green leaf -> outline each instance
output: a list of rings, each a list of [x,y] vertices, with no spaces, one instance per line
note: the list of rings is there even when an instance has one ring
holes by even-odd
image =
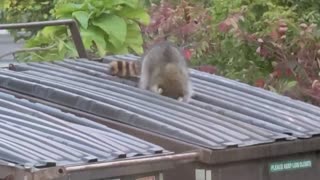
[[[48,5],[50,2],[51,1],[47,1],[43,2],[39,2],[44,5]]]
[[[56,17],[58,18],[69,17],[71,16],[73,12],[77,11],[82,10],[83,4],[76,4],[72,3],[69,3],[65,4],[60,4],[56,7],[55,12]]]
[[[56,39],[57,37],[58,36],[64,33],[66,33],[66,28],[62,26],[48,26],[44,28],[41,32],[42,34],[45,38]]]
[[[104,14],[97,19],[93,21],[93,23],[94,25],[99,27],[100,28],[109,35],[109,41],[117,48],[121,47],[123,44],[125,40],[127,32],[127,25],[123,18],[120,17],[115,15],[110,15]]]
[[[67,42],[63,42],[65,47],[64,49],[65,49],[69,50],[64,52],[65,56],[68,56],[68,58],[73,57],[78,57],[78,53],[73,42],[69,41]],[[62,51],[61,53],[63,53]]]
[[[94,0],[96,1],[91,1],[90,4],[98,9],[103,9],[104,7],[111,8],[112,6],[112,2],[114,0],[107,0],[107,1],[105,0],[97,0],[99,1]],[[112,1],[110,2],[108,1],[110,1]]]
[[[112,53],[115,54],[128,54],[129,52],[127,47],[121,47],[123,48],[113,50]]]
[[[32,55],[32,59],[37,60],[45,61],[45,57],[39,55],[35,52],[31,52],[30,54]]]
[[[93,41],[96,45],[100,56],[104,56],[106,51],[106,46],[105,37],[104,39],[105,34],[102,30],[96,27],[90,27],[87,29],[81,29],[81,36],[82,36],[85,48],[88,49],[93,45]]]
[[[82,11],[75,11],[77,12],[73,12],[72,15],[80,24],[84,29],[87,29],[88,28],[89,14],[88,12]]]
[[[114,6],[114,2],[116,1],[112,0],[101,0],[99,1],[102,5],[100,6],[108,9],[110,9]],[[95,3],[97,3],[96,1]]]
[[[115,5],[122,5],[120,4],[126,5],[130,7],[134,8],[138,7],[139,3],[139,1],[137,0],[113,0],[113,5],[117,6]]]
[[[125,45],[119,48],[114,47],[113,44],[107,41],[106,43],[107,45],[107,52],[110,54],[127,54],[129,53],[128,49],[129,48]]]
[[[32,8],[34,8],[34,10],[41,10],[41,5],[36,5]]]
[[[128,48],[125,47],[119,51],[118,50],[118,54],[128,54],[129,53]]]
[[[1,0],[0,3],[0,8],[2,9],[6,9],[10,7],[10,1],[8,0]]]
[[[138,54],[142,54],[143,53],[143,49],[142,47],[143,41],[140,28],[138,24],[136,23],[132,23],[134,24],[128,24],[128,30],[126,39],[126,43],[132,50]]]
[[[150,22],[150,17],[148,13],[147,13],[145,9],[141,8],[134,9],[129,7],[125,7],[120,10],[121,11],[114,12],[118,15],[122,17],[127,17],[125,18],[133,19],[138,21],[144,25],[148,25]]]
[[[297,85],[297,81],[290,81],[289,83],[288,81],[287,88],[287,89],[291,89],[293,87]]]
[[[277,91],[274,87],[270,86],[267,87],[269,88],[271,92],[273,92],[277,93]]]
[[[143,47],[140,45],[135,45],[133,44],[129,46],[133,51],[139,55],[143,54]]]
[[[57,48],[58,46],[58,51],[62,51],[64,48],[64,41],[63,40],[59,40],[58,44]]]

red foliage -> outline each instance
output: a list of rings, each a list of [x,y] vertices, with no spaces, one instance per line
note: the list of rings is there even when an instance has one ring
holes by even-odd
[[[286,34],[288,30],[288,28],[287,23],[281,20],[279,20],[276,24],[276,25],[273,29],[270,34],[271,39],[276,42],[276,41],[283,40],[286,38]]]
[[[265,84],[265,80],[263,79],[259,79],[255,81],[254,86],[262,88],[264,88]]]
[[[300,31],[295,35],[290,34],[290,41],[288,38],[288,31],[290,30],[288,25],[285,21],[280,20],[274,24],[271,24],[272,29],[270,33],[261,37],[256,37],[256,35],[245,32],[237,25],[242,15],[236,14],[229,17],[219,25],[219,30],[222,32],[230,32],[234,33],[234,36],[249,43],[252,43],[257,46],[256,52],[261,56],[272,62],[275,62],[276,66],[273,66],[273,70],[267,80],[260,79],[255,82],[255,85],[259,87],[268,87],[269,83],[282,82],[277,80],[285,78],[286,79],[293,79],[298,82],[298,87],[293,90],[299,90],[302,96],[311,98],[315,102],[320,105],[320,82],[317,80],[320,80],[319,74],[320,68],[320,37],[317,33],[316,25],[312,24],[308,25],[304,23],[300,25]]]
[[[220,23],[218,27],[219,31],[224,33],[229,32],[232,28],[234,31],[235,32],[239,31],[238,21],[239,23],[239,21],[244,19],[243,14],[241,13],[234,13],[230,15],[225,19],[225,20]]]
[[[198,71],[206,72],[212,74],[218,74],[218,71],[216,67],[211,65],[203,65],[195,67],[195,69],[200,70]]]
[[[190,49],[185,48],[184,50],[183,48],[183,52],[184,56],[186,59],[187,60],[189,61],[191,58],[192,57],[192,53]]]
[[[142,31],[144,35],[145,42],[144,47],[147,48],[160,41],[167,40],[172,41],[179,46],[188,46],[194,48],[196,53],[200,52],[198,51],[206,52],[206,49],[201,49],[199,43],[207,42],[208,45],[210,40],[210,33],[213,33],[210,21],[210,14],[208,10],[199,5],[188,3],[190,2],[183,1],[176,6],[174,6],[165,1],[161,1],[160,5],[153,5],[150,10],[151,18],[151,22],[147,27],[142,27]]]
[[[221,32],[226,33],[227,32],[232,28],[231,25],[226,24],[225,22],[221,22],[218,26],[218,30]]]

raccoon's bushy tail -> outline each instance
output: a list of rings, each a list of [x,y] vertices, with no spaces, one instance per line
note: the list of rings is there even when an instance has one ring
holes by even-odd
[[[140,71],[140,64],[137,63],[139,62],[132,61],[116,60],[109,63],[110,67],[110,70],[111,74],[122,77],[135,77],[139,76],[141,72]]]

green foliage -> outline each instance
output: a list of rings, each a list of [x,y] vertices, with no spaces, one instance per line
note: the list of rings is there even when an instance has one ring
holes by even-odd
[[[296,35],[296,22],[301,21],[302,17],[308,17],[308,21],[315,21],[319,22],[318,14],[320,10],[315,8],[309,2],[307,7],[303,1],[295,0],[288,1],[276,0],[212,0],[212,6],[211,10],[213,19],[213,25],[215,28],[213,36],[213,44],[215,45],[212,51],[204,58],[202,57],[193,59],[193,64],[204,64],[208,63],[218,66],[219,71],[221,74],[230,78],[237,79],[252,84],[257,80],[268,75],[272,70],[271,62],[268,58],[258,55],[257,50],[257,45],[248,42],[248,37],[253,39],[259,36],[263,36],[273,31],[279,19],[281,19],[288,24],[289,29],[286,35],[289,39]],[[320,5],[320,2],[313,2],[316,6]],[[304,9],[306,8],[310,10],[307,13]],[[255,72],[254,76],[251,72]],[[248,36],[250,33],[251,37]]]
[[[147,48],[158,42],[165,40],[165,39],[173,42],[177,45],[184,48],[184,50],[192,52],[193,56],[198,57],[203,57],[210,48],[211,46],[212,28],[210,20],[210,13],[207,8],[200,4],[192,3],[183,0],[170,4],[174,1],[162,1],[158,4],[153,5],[149,10],[151,16],[152,22],[147,26],[143,26],[143,30],[145,45],[146,49]],[[186,58],[189,59],[189,55],[188,54]]]
[[[226,35],[219,43],[215,48],[215,53],[210,56],[204,62],[203,58],[201,64],[211,64],[216,66],[219,70],[220,74],[229,78],[239,80],[246,83],[253,84],[256,80],[264,77],[268,74],[270,69],[272,68],[270,62],[266,61],[263,57],[259,56],[255,51],[255,48],[248,44],[244,44],[241,40],[236,39],[229,35],[229,36]]]
[[[48,20],[52,18],[50,12],[53,8],[57,0],[5,0],[1,0],[0,3],[0,15],[0,22],[5,23],[19,23],[35,21],[41,21]],[[38,32],[41,28],[32,28],[34,29],[16,30],[10,30],[11,34],[15,37],[15,40],[18,40],[22,38],[24,39],[28,39],[29,38]],[[25,32],[27,32],[22,34],[18,34],[19,31]]]
[[[252,84],[283,94],[294,94],[294,97],[302,99],[307,97],[320,102],[320,83],[318,83],[320,66],[319,67],[320,60],[319,42],[320,32],[319,26],[320,20],[320,1],[314,0],[306,1],[308,0],[212,0],[212,13],[214,30],[213,39],[214,48],[207,54],[205,58],[193,58],[193,64],[212,64],[217,66],[221,75],[244,82]]]
[[[85,0],[72,2],[63,0],[58,0],[57,4],[52,12],[54,18],[59,19],[74,18],[78,22],[81,35],[85,47],[88,52],[95,55],[93,57],[102,56],[113,53],[116,54],[128,53],[129,52],[139,54],[143,53],[141,32],[139,24],[147,25],[149,22],[149,16],[138,0]],[[45,59],[49,60],[54,59],[61,59],[65,57],[76,57],[74,45],[70,43],[71,38],[70,33],[65,27],[57,27],[46,27],[33,38],[27,41],[27,47],[44,46],[54,46],[51,51],[43,52],[35,54],[26,54],[19,56],[25,60]]]

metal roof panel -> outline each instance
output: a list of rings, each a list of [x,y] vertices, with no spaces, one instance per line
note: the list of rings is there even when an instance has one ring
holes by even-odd
[[[163,153],[170,153],[161,147],[129,135],[88,120],[46,105],[31,102],[24,99],[19,99],[7,93],[0,92],[0,159],[23,166],[43,167],[59,165],[72,165],[91,162],[104,161],[108,161],[139,156],[150,156]]]
[[[56,61],[52,63],[18,63],[11,67],[14,71],[0,70],[0,86],[9,89],[73,108],[134,126],[187,142],[214,149],[220,149],[232,146],[245,146],[272,142],[285,139],[290,140],[297,138],[306,138],[319,133],[317,126],[317,119],[309,117],[302,118],[293,111],[289,111],[284,108],[280,110],[273,106],[274,102],[239,90],[244,87],[237,84],[238,88],[229,87],[231,83],[227,79],[209,75],[193,70],[191,72],[193,82],[195,86],[195,95],[189,104],[180,102],[139,89],[136,82],[108,75],[108,65],[103,63],[95,62],[81,59],[76,61],[74,60]],[[127,59],[133,60],[138,57],[130,56],[115,57],[111,59]],[[302,119],[308,123],[296,122]]]

